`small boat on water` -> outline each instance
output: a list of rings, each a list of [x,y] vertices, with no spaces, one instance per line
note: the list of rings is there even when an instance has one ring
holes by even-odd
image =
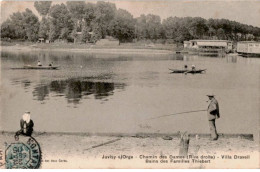
[[[57,70],[58,68],[58,66],[34,66],[26,65],[26,66],[15,68],[10,68],[13,69],[20,69],[35,70]]]
[[[185,73],[185,74],[189,73],[193,74],[206,72],[206,69],[191,70],[183,69],[168,69],[172,71],[172,73]]]

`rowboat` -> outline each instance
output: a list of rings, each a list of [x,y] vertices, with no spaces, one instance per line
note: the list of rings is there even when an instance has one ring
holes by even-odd
[[[183,69],[168,69],[172,71],[172,73],[186,73],[184,74],[189,73],[194,74],[198,73],[202,73],[206,71],[206,69],[191,70]]]
[[[30,66],[29,65],[25,66],[16,68],[10,68],[13,69],[20,69],[35,70],[57,70],[58,68],[58,66]]]

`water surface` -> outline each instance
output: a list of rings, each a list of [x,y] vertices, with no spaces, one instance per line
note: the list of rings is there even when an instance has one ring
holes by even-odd
[[[151,120],[146,120],[149,118],[186,111],[198,110],[207,108],[207,94],[215,94],[220,106],[221,117],[217,122],[218,131],[224,133],[257,133],[259,122],[259,79],[260,59],[254,58],[245,58],[237,56],[228,56],[224,58],[205,57],[193,55],[158,55],[131,55],[61,52],[22,52],[2,52],[1,59],[1,130],[10,131],[15,131],[19,129],[19,121],[24,111],[29,110],[34,121],[36,131],[69,132],[85,132],[98,133],[103,132],[107,133],[111,132],[122,133],[151,132],[162,133],[167,132],[188,131],[194,133],[208,133],[209,129],[207,119],[206,112],[201,112],[189,114],[184,114]],[[35,65],[39,59],[46,66],[51,62],[60,67],[59,70],[12,70],[11,67],[20,67],[28,64]],[[206,74],[171,74],[168,68],[182,69],[186,63],[189,67],[194,63],[198,69],[207,69]]]

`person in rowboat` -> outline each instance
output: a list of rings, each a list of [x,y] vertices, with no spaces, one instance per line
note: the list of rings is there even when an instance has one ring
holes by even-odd
[[[39,60],[37,63],[37,66],[42,66],[41,62]]]
[[[20,119],[20,125],[21,129],[16,132],[15,136],[15,140],[19,140],[19,135],[31,136],[33,131],[34,123],[31,119],[30,117],[30,113],[31,112],[27,111],[23,114],[21,121]]]
[[[214,95],[207,95],[209,99],[210,102],[208,106],[207,112],[209,123],[210,131],[211,135],[211,139],[213,140],[217,140],[218,138],[217,130],[216,129],[215,120],[219,118],[220,118],[219,107],[218,101],[215,99]]]
[[[195,65],[192,65],[191,67],[192,71],[195,71],[196,69]]]

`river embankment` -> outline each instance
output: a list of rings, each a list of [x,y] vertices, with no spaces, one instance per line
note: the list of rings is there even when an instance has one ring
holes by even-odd
[[[259,144],[251,139],[249,138],[232,135],[223,135],[216,141],[211,141],[207,135],[201,135],[201,137],[190,137],[189,148],[188,152],[189,158],[178,157],[180,144],[180,138],[176,135],[139,135],[126,136],[120,135],[102,135],[54,133],[36,133],[32,135],[40,145],[42,152],[42,163],[41,168],[259,168]],[[3,141],[7,144],[15,142],[13,134],[9,133],[0,133],[1,146],[0,149],[4,149]]]
[[[20,42],[14,43],[9,43],[3,42],[5,43],[1,43],[1,51],[34,51],[53,51],[74,52],[92,53],[119,54],[170,54],[175,53],[176,49],[177,49],[175,44],[156,44],[150,45],[140,44],[130,44],[132,43],[117,45],[104,45],[84,44],[62,43],[48,43],[50,44],[42,43],[18,43]]]

